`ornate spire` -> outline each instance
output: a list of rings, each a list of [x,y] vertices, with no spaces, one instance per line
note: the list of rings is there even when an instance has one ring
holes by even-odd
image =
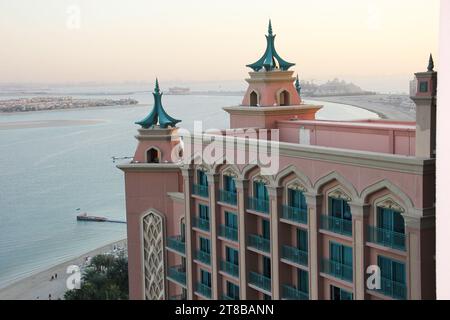
[[[181,122],[181,120],[174,119],[167,114],[162,105],[161,100],[162,94],[160,91],[158,79],[156,79],[155,86],[153,94],[154,98],[154,105],[152,110],[148,116],[142,120],[134,123],[142,126],[142,128],[147,129],[155,126],[159,123],[160,128],[175,127],[177,123]]]
[[[429,59],[428,70],[429,72],[433,72],[434,70],[434,61],[431,53]]]
[[[269,20],[268,35],[266,35],[267,45],[264,55],[256,62],[252,64],[246,65],[255,71],[259,71],[263,68],[267,71],[271,71],[277,68],[283,70],[287,70],[291,67],[295,65],[294,63],[290,63],[284,60],[280,57],[276,51],[275,47],[274,42],[276,35],[273,35],[271,20]]]
[[[295,87],[297,92],[300,97],[301,94],[301,87],[298,74],[297,74],[295,83]]]

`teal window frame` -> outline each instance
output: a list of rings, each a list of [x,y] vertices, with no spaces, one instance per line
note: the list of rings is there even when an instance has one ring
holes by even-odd
[[[225,247],[226,255],[226,261],[237,266],[239,265],[239,251],[235,249],[227,246]]]
[[[403,216],[402,217],[401,212],[387,208],[377,207],[377,227],[381,229],[402,234],[405,234],[405,224]]]
[[[297,235],[297,249],[302,250],[300,251],[308,252],[308,233],[306,230],[299,228],[298,227],[296,231]]]
[[[428,91],[428,82],[426,81],[420,81],[419,86],[419,92],[422,93],[427,93]]]
[[[342,244],[332,241],[330,241],[329,246],[330,244],[329,251],[329,260],[335,262],[342,264],[349,267],[353,267],[353,251],[352,247],[346,246]]]
[[[405,263],[383,256],[379,255],[377,258],[378,265],[381,271],[381,277],[397,282],[406,286],[406,267]]]
[[[236,193],[237,192],[235,179],[233,177],[225,175],[223,179],[224,186],[224,190],[228,192]]]
[[[289,189],[288,190],[288,205],[291,207],[301,209],[307,209],[306,199],[303,192],[299,190]]]
[[[262,219],[262,237],[265,239],[270,240],[270,222],[268,220],[264,219]]]
[[[267,187],[263,182],[255,181],[254,181],[253,185],[254,189],[253,187],[254,198],[261,200],[268,201],[269,199],[269,197]]]
[[[209,206],[203,204],[199,204],[199,218],[210,221],[209,216]]]
[[[309,276],[307,271],[301,269],[297,269],[297,290],[308,294],[309,292]]]
[[[226,282],[226,290],[227,296],[236,300],[239,300],[240,295],[240,291],[239,286],[231,282],[227,281]]]
[[[271,259],[267,257],[263,256],[262,258],[263,268],[263,275],[268,278],[271,278]]]
[[[200,251],[210,254],[211,252],[211,250],[210,239],[206,238],[200,236],[199,238],[200,246]]]
[[[211,273],[205,270],[201,269],[200,270],[200,279],[201,284],[205,285],[206,286],[211,288],[211,283],[212,285],[211,278]]]
[[[225,212],[225,226],[229,228],[238,229],[238,227],[237,214],[232,212],[226,211]]]
[[[198,185],[204,186],[208,186],[208,183],[207,176],[204,171],[200,170],[198,170],[197,173],[197,181]]]
[[[331,300],[336,300],[334,301],[341,300],[353,300],[353,293],[336,286],[330,285],[330,296]]]
[[[348,205],[348,201],[347,201],[343,199],[338,199],[331,197],[329,197],[329,215],[333,217],[338,218],[349,221],[352,221],[352,216],[350,206]]]

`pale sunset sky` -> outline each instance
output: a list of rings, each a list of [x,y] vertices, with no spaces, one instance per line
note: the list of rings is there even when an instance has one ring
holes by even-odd
[[[256,61],[264,52],[268,21],[271,17],[278,52],[285,60],[296,63],[294,69],[302,79],[320,83],[336,77],[354,82],[367,90],[390,92],[407,91],[414,72],[426,70],[429,54],[433,53],[438,68],[437,50],[439,7],[438,0],[256,0],[159,0],[0,0],[0,38],[2,42],[0,53],[0,83],[57,83],[94,81],[99,82],[152,81],[157,75],[161,82],[223,82],[226,89],[244,88],[248,69],[245,65]]]

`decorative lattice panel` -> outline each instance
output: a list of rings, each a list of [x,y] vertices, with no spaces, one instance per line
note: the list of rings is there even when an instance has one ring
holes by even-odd
[[[152,300],[159,300],[164,299],[165,294],[164,275],[164,258],[163,235],[163,219],[158,214],[150,213],[143,218],[143,240],[144,252],[143,256],[144,260],[144,281],[145,299]]]

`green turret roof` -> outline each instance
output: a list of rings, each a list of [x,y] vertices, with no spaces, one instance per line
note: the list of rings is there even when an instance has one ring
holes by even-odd
[[[296,90],[300,97],[301,93],[301,85],[299,80],[298,73],[296,77],[295,86]]]
[[[276,51],[274,43],[275,37],[277,35],[273,35],[271,22],[269,19],[268,35],[266,35],[267,45],[264,55],[256,62],[252,64],[246,65],[255,71],[260,71],[263,67],[266,71],[270,71],[276,69],[277,67],[282,70],[287,70],[291,67],[295,65],[294,63],[290,63],[281,58]]]
[[[182,121],[173,118],[167,114],[162,105],[161,99],[162,95],[159,86],[158,79],[156,79],[155,88],[153,93],[154,99],[154,105],[152,110],[148,116],[142,120],[134,123],[142,126],[142,128],[147,129],[152,127],[158,125],[162,128],[167,128],[168,126],[175,127],[177,123]]]

